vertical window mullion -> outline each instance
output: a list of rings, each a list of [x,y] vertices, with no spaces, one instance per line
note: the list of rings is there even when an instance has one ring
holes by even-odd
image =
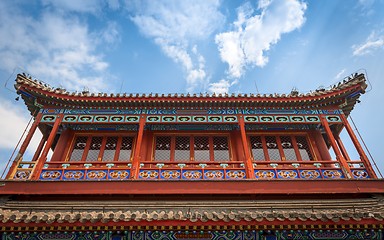
[[[107,137],[104,136],[102,140],[101,146],[100,149],[98,156],[97,161],[102,161],[103,159],[102,160],[104,152],[107,140]]]
[[[121,146],[122,142],[122,136],[119,136],[117,142],[115,153],[113,160],[114,161],[118,161],[120,153]]]
[[[212,162],[214,162],[214,151],[213,142],[213,138],[211,135],[208,139],[209,149],[209,151],[210,159],[208,159]]]
[[[173,136],[171,138],[170,156],[170,160],[171,162],[175,161],[175,147],[176,143],[174,142],[176,142],[175,138],[177,137]]]
[[[311,150],[313,150],[312,153],[313,159],[314,161],[318,161],[318,158],[321,156],[319,151],[316,145],[317,144],[311,144],[316,142],[314,141],[312,135],[310,134],[311,135],[307,135],[307,141]]]
[[[84,150],[82,157],[81,162],[85,162],[91,145],[92,137],[93,136],[88,136],[88,137],[85,149]]]
[[[194,138],[193,136],[189,136],[190,140],[190,161],[194,161]]]
[[[284,151],[282,147],[281,140],[280,136],[277,136],[275,137],[277,146],[280,154],[281,161],[285,161],[286,159]]]
[[[266,161],[270,161],[270,158],[268,152],[266,143],[265,136],[260,136],[261,138],[262,143],[263,147],[264,154],[265,158]]]
[[[295,136],[291,136],[291,139],[294,150],[298,161],[302,161],[302,157],[301,156],[298,148],[297,143]]]

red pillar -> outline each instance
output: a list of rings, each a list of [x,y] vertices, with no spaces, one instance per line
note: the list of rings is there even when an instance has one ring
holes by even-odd
[[[45,135],[44,137],[43,135],[38,146],[37,150],[36,150],[34,155],[32,159],[32,161],[37,161],[37,160],[40,155],[46,141]]]
[[[132,163],[131,176],[132,179],[138,179],[139,171],[140,168],[141,148],[143,137],[144,130],[146,119],[146,115],[142,115],[140,116],[139,125],[139,129],[137,138],[136,145],[134,152],[134,155]]]
[[[245,163],[247,178],[252,179],[254,179],[255,178],[254,174],[254,170],[250,154],[248,143],[245,130],[245,124],[243,116],[239,116],[239,123],[241,135],[243,149],[245,157]]]
[[[38,113],[38,114],[36,117],[34,122],[29,130],[29,131],[23,143],[20,148],[20,149],[13,162],[7,174],[6,179],[13,177],[14,174],[18,165],[24,154],[35,132],[40,122],[42,117],[42,113]]]
[[[336,157],[338,161],[341,165],[341,167],[347,178],[351,178],[352,176],[352,174],[348,164],[341,153],[338,147],[335,139],[327,121],[325,117],[326,116],[320,116],[321,120],[321,122],[325,130],[332,147],[336,155]]]
[[[39,158],[34,168],[31,178],[33,180],[37,180],[39,177],[41,171],[47,159],[47,157],[49,150],[51,147],[63,118],[63,114],[58,114],[52,129],[47,140],[46,145],[45,145],[40,157]]]
[[[374,171],[369,160],[360,144],[349,123],[345,115],[341,114],[341,117],[343,124],[347,131],[354,145],[357,150],[364,165],[370,176],[370,177],[375,178],[377,178],[377,176]]]
[[[345,148],[343,143],[342,142],[342,141],[339,136],[336,136],[335,139],[344,157],[347,161],[350,161],[351,160],[346,149]]]

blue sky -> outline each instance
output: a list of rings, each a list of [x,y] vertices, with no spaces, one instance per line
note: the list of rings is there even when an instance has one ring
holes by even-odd
[[[289,93],[293,87],[303,93],[323,86],[328,87],[359,69],[367,70],[369,82],[369,92],[363,96],[351,114],[380,169],[384,172],[384,162],[381,151],[384,146],[382,139],[384,133],[380,118],[384,117],[383,111],[384,67],[384,0],[325,0],[319,1],[283,0],[235,1],[226,0],[162,1],[137,1],[105,0],[86,1],[70,0],[0,0],[0,77],[3,86],[0,91],[0,120],[3,127],[0,133],[0,166],[4,167],[25,127],[29,118],[26,108],[21,101],[17,102],[13,86],[16,73],[23,71],[55,87],[61,86],[71,91],[89,90],[94,92],[163,93],[207,92],[276,93]],[[347,136],[343,133],[346,146],[353,151]],[[32,144],[39,142],[34,139]]]

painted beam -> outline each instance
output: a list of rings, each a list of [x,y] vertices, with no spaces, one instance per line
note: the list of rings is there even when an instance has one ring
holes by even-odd
[[[161,195],[174,194],[208,194],[212,195],[221,194],[255,194],[259,195],[284,194],[346,194],[377,193],[384,194],[384,180],[316,180],[312,181],[292,180],[240,180],[228,182],[229,181],[159,181],[142,181],[138,180],[132,181],[60,181],[62,182],[50,181],[45,182],[39,181],[0,181],[0,195],[20,194],[21,195],[37,195],[41,194],[52,195],[68,195],[81,194],[85,195],[100,194],[157,194]]]

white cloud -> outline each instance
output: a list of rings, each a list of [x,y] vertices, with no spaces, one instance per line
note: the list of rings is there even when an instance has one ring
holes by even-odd
[[[17,144],[25,129],[29,120],[29,119],[25,114],[27,113],[10,102],[4,99],[0,98],[0,125],[2,126],[2,130],[0,132],[0,149],[4,149],[9,150],[13,149]],[[31,142],[28,149],[30,156],[36,148],[39,142],[41,134],[37,131],[35,135],[38,136],[32,139],[35,140]]]
[[[334,79],[339,80],[343,75],[346,71],[346,69],[342,69],[334,78]]]
[[[215,93],[219,94],[222,93],[227,93],[229,92],[229,88],[231,85],[229,81],[224,79],[222,79],[218,82],[209,84],[209,91]]]
[[[93,13],[99,11],[101,7],[102,0],[94,0],[90,1],[86,0],[82,1],[76,0],[42,0],[42,2],[44,6],[48,6],[65,11],[87,12],[89,12]]]
[[[244,73],[247,66],[256,66],[263,67],[268,63],[268,57],[264,54],[270,49],[271,45],[276,44],[280,39],[282,34],[290,32],[301,27],[305,21],[304,13],[306,9],[306,4],[296,0],[264,0],[259,2],[259,10],[260,14],[254,14],[254,10],[250,3],[243,4],[238,10],[238,15],[237,20],[233,24],[234,30],[217,34],[215,40],[219,50],[222,61],[228,63],[229,67],[228,73],[231,78],[240,78]]]
[[[360,56],[372,53],[372,52],[381,48],[384,48],[384,35],[378,36],[377,36],[375,32],[372,32],[365,42],[363,44],[357,45],[353,45],[352,47],[354,56]]]
[[[87,25],[75,17],[69,15],[65,15],[50,11],[45,11],[37,18],[33,17],[22,11],[15,5],[11,5],[1,0],[0,5],[0,35],[5,37],[0,38],[0,68],[6,71],[12,71],[16,66],[21,66],[34,76],[55,85],[61,85],[69,90],[80,90],[86,87],[93,91],[99,91],[108,87],[105,77],[108,63],[103,60],[103,56],[96,53],[96,47],[104,42],[111,42],[114,38],[118,38],[116,31],[112,30],[97,32],[90,32]],[[103,38],[96,38],[101,35]]]
[[[208,1],[204,0],[194,1],[184,1],[174,0],[172,1],[137,1],[131,4],[128,8],[133,15],[131,19],[138,27],[141,32],[146,36],[153,39],[156,44],[159,45],[165,54],[176,62],[182,65],[187,74],[187,91],[193,91],[199,86],[204,86],[207,82],[207,77],[204,57],[198,53],[195,42],[205,39],[223,22],[223,15],[218,11],[219,1]]]

